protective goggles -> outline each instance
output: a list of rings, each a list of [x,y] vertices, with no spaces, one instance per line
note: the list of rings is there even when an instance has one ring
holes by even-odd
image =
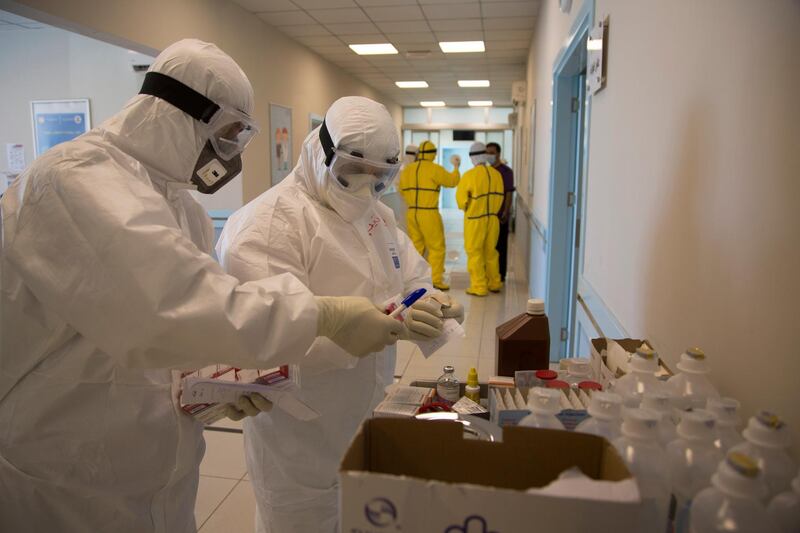
[[[338,185],[348,191],[355,192],[369,186],[373,195],[379,195],[386,191],[397,176],[401,166],[396,156],[384,162],[365,159],[358,151],[349,153],[335,147],[324,121],[320,128],[320,140],[326,157],[325,163]]]
[[[227,161],[242,153],[246,147],[259,130],[254,120],[242,111],[226,106],[220,106],[205,96],[170,76],[157,72],[147,72],[140,93],[161,98],[189,115],[201,123],[201,128],[219,156]]]
[[[218,155],[226,161],[242,153],[246,147],[257,133],[259,129],[253,120],[243,112],[224,106],[217,111],[208,124],[201,122],[207,139],[209,139]]]

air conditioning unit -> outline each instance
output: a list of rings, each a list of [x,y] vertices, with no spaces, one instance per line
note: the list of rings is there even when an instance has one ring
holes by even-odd
[[[512,93],[511,98],[512,102],[517,103],[525,103],[527,96],[527,85],[526,81],[517,81],[512,83]]]

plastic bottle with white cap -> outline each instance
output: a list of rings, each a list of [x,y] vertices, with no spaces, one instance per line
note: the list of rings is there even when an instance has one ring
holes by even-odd
[[[561,393],[559,390],[536,387],[530,389],[528,396],[527,404],[531,411],[531,413],[519,421],[519,426],[532,427],[544,429],[558,429],[563,430],[564,426],[555,415],[561,411]]]
[[[800,532],[800,472],[791,483],[791,490],[781,493],[774,497],[769,504],[767,509],[770,516],[783,533],[795,533]]]
[[[676,366],[680,372],[667,381],[667,388],[675,395],[678,408],[685,410],[705,407],[707,399],[711,397],[720,397],[718,392],[707,377],[710,371],[707,358],[703,350],[697,347],[687,349],[681,356]]]
[[[613,443],[636,480],[642,500],[640,517],[642,521],[639,531],[651,531],[660,533],[666,531],[670,500],[669,472],[664,457],[664,449],[658,442],[658,425],[661,415],[645,409],[635,408],[626,410],[623,416],[622,436]]]
[[[689,529],[692,533],[780,533],[761,501],[767,492],[762,473],[755,459],[739,452],[729,452],[725,460],[720,462],[716,472],[712,477],[711,486],[703,490],[695,497],[690,514]]]
[[[575,431],[585,433],[601,436],[612,442],[621,436],[621,420],[622,400],[620,396],[614,393],[602,392],[594,392],[591,396],[587,411],[590,417],[582,421],[576,426]]]
[[[659,442],[664,446],[666,446],[678,437],[676,429],[675,418],[672,395],[663,390],[644,393],[640,407],[662,414],[659,424]]]
[[[713,414],[704,410],[694,410],[682,414],[680,422],[677,427],[678,438],[670,443],[666,449],[671,478],[672,490],[676,500],[676,532],[681,533],[688,532],[688,515],[693,499],[699,492],[710,484],[711,478],[724,455],[715,447],[716,431],[716,420]]]
[[[658,380],[655,375],[658,370],[659,357],[656,352],[648,348],[639,348],[628,363],[630,372],[615,381],[611,391],[621,395],[625,408],[634,408],[639,407],[644,394],[650,392],[660,392],[664,390],[663,383]]]
[[[740,418],[738,414],[740,404],[737,400],[727,397],[711,397],[707,399],[706,410],[714,414],[717,420],[717,437],[715,444],[722,453],[726,453],[731,448],[744,440],[738,429],[740,422]]]
[[[745,441],[731,448],[731,450],[743,453],[756,460],[760,469],[764,472],[764,476],[769,492],[770,498],[788,489],[797,466],[786,451],[791,442],[791,438],[786,424],[774,413],[767,411],[761,411],[756,416],[751,417],[743,433]]]

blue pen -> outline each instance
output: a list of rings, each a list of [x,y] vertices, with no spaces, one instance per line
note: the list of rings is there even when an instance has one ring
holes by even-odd
[[[426,289],[421,288],[414,291],[404,298],[399,306],[393,311],[389,315],[390,318],[395,318],[406,309],[411,306],[416,302],[426,293]]]

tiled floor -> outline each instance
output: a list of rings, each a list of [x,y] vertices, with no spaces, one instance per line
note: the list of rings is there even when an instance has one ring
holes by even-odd
[[[465,306],[465,338],[447,345],[426,360],[414,345],[403,341],[398,344],[398,354],[395,375],[404,384],[420,379],[437,379],[444,365],[454,365],[458,380],[465,380],[470,367],[477,367],[480,381],[485,381],[494,374],[495,356],[495,326],[524,311],[527,298],[527,285],[516,280],[513,271],[509,270],[505,289],[500,293],[481,298],[466,295],[464,291],[468,287],[460,211],[446,210],[444,219],[448,246],[446,268],[450,274],[451,294]],[[254,531],[255,502],[251,485],[246,472],[241,434],[206,430],[205,435],[207,448],[200,470],[201,476],[195,513],[198,529],[203,533],[249,533]],[[217,424],[222,427],[236,429],[242,426],[238,423],[227,421]],[[509,265],[513,265],[513,247],[509,254]]]

